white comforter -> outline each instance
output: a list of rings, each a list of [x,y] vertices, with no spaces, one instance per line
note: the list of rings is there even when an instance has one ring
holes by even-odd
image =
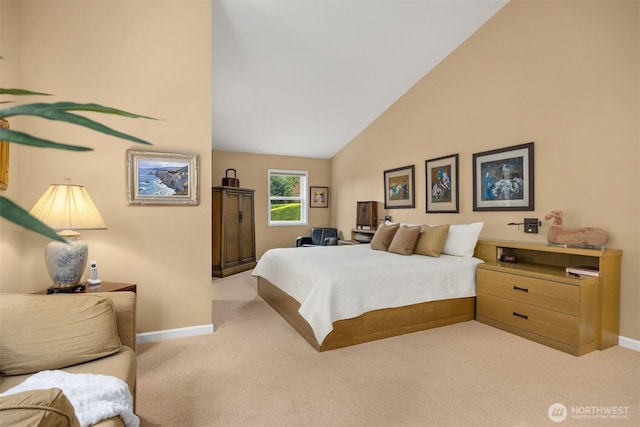
[[[379,309],[397,307],[430,301],[475,296],[475,282],[476,266],[483,261],[476,258],[443,255],[438,258],[416,255],[405,256],[378,250],[372,250],[368,244],[339,246],[271,249],[262,256],[251,275],[264,278],[298,301],[301,305],[299,312],[312,328],[318,343],[322,343],[333,328],[332,323],[338,320],[356,317],[366,312]]]

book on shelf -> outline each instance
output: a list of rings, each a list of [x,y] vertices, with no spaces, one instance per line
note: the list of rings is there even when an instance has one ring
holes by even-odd
[[[574,275],[582,276],[599,277],[599,271],[597,267],[585,266],[578,266],[576,267],[566,267],[566,273]]]

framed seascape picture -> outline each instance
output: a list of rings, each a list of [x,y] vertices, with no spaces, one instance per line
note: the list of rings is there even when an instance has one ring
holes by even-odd
[[[190,153],[180,153],[158,152],[127,150],[127,204],[138,205],[198,205],[198,155]]]
[[[385,209],[404,208],[415,208],[415,167],[412,165],[384,171],[384,199]]]
[[[426,185],[426,213],[459,213],[459,208],[458,185],[459,181],[458,176],[458,154],[436,158],[425,161]]]
[[[329,187],[325,187],[311,186],[310,189],[310,208],[328,208],[329,204]]]
[[[473,154],[473,211],[534,211],[534,142],[524,144]]]

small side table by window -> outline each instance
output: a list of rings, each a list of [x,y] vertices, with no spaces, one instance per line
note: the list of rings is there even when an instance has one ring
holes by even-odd
[[[108,282],[104,281],[99,284],[95,285],[85,284],[84,289],[69,293],[74,294],[91,293],[100,292],[112,292],[129,291],[137,293],[137,284],[128,283]],[[42,290],[44,291],[34,292],[37,294],[50,294],[49,290]]]

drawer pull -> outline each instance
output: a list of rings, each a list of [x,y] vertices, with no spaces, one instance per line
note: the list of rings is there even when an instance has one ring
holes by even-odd
[[[513,316],[519,317],[524,319],[527,320],[528,320],[528,316],[526,315],[521,314],[516,312],[513,312]]]
[[[513,290],[525,292],[528,292],[528,289],[526,288],[522,288],[514,285],[513,288]]]

